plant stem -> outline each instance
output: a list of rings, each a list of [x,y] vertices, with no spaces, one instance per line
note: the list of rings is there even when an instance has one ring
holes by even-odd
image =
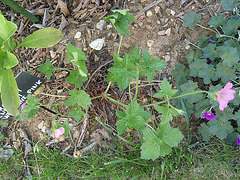
[[[108,85],[106,90],[105,90],[104,94],[106,94],[109,89],[111,85],[111,80]]]
[[[181,97],[194,94],[201,93],[210,93],[207,91],[195,91],[193,92],[184,94],[174,97],[168,99],[157,103],[151,104],[149,104],[141,107],[148,107],[160,104],[164,103],[170,100],[176,99]]]
[[[123,36],[121,36],[119,46],[117,54],[121,53],[120,52],[121,44],[122,44]]]
[[[1,1],[18,12],[27,18],[34,23],[39,23],[40,21],[37,17],[33,15],[26,10],[20,6],[15,2],[13,1],[15,0],[1,0]]]
[[[56,97],[69,97],[67,96],[55,95],[43,93],[39,93],[42,95]]]
[[[129,85],[129,98],[131,101],[132,102],[131,90],[130,83]]]
[[[136,85],[135,90],[136,88],[135,93],[134,101],[135,100],[136,100],[138,92],[138,88],[139,76],[139,71],[137,69],[137,76],[136,81]]]
[[[206,27],[199,24],[197,24],[198,26],[202,28],[213,32],[217,34],[218,34],[218,32],[212,29]]]
[[[124,104],[108,96],[104,96],[111,101],[124,107],[126,107],[128,106]]]

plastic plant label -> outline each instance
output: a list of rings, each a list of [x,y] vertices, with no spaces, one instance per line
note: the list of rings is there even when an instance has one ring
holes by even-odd
[[[15,77],[17,84],[19,93],[20,103],[20,107],[27,99],[27,95],[29,94],[33,94],[45,81],[45,79],[41,78],[38,77],[23,71],[22,71]],[[11,116],[10,115],[4,108],[2,104],[1,98],[0,100],[0,119],[7,119]]]

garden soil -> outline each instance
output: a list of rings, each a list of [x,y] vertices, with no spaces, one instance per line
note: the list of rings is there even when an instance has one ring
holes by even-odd
[[[67,53],[66,49],[68,42],[78,48],[82,48],[87,58],[87,66],[89,73],[90,82],[85,91],[92,97],[101,95],[106,90],[108,83],[104,81],[108,73],[108,68],[113,65],[112,59],[119,46],[120,37],[112,25],[101,20],[111,14],[111,9],[123,9],[128,8],[130,13],[132,13],[136,20],[129,26],[131,35],[124,36],[120,54],[129,53],[134,47],[138,47],[141,53],[144,48],[155,58],[160,58],[164,60],[168,63],[166,68],[154,78],[153,82],[149,83],[144,79],[141,80],[139,86],[139,103],[142,104],[150,99],[152,101],[151,96],[158,91],[163,78],[167,78],[174,85],[174,80],[171,75],[176,63],[184,63],[186,54],[193,48],[188,42],[196,43],[200,35],[209,35],[209,32],[198,27],[193,30],[183,27],[183,16],[194,11],[201,15],[201,24],[206,25],[210,17],[222,11],[220,0],[133,0],[128,1],[124,0],[65,0],[67,1],[41,0],[37,1],[31,0],[23,0],[17,3],[41,19],[41,24],[34,24],[20,14],[1,3],[1,10],[6,18],[17,24],[18,29],[14,36],[20,42],[28,35],[35,31],[44,27],[53,27],[62,30],[64,37],[58,44],[51,48],[33,49],[21,47],[14,52],[20,63],[13,68],[15,75],[22,71],[26,71],[35,75],[46,79],[46,81],[36,94],[36,97],[41,99],[41,104],[45,106],[47,110],[40,107],[40,111],[35,117],[22,121],[16,121],[11,118],[8,121],[9,125],[2,131],[6,139],[2,141],[1,145],[8,144],[18,149],[22,148],[22,138],[24,138],[23,132],[25,132],[30,141],[34,143],[41,141],[42,145],[50,147],[53,145],[53,137],[48,135],[52,133],[51,127],[53,120],[62,123],[67,119],[56,114],[59,113],[66,116],[68,112],[63,104],[66,100],[68,96],[68,91],[77,88],[73,85],[65,81],[69,74],[67,70],[56,71],[48,81],[46,76],[37,70],[48,58],[53,65],[59,68],[66,68],[73,69],[73,66],[66,61]],[[112,131],[117,133],[115,125],[117,118],[115,114],[116,110],[122,108],[103,98],[99,98],[92,101],[88,114],[81,122],[77,123],[73,118],[69,120],[71,124],[77,124],[71,128],[72,138],[66,137],[62,137],[56,145],[58,149],[72,155],[74,150],[74,145],[78,145],[79,150],[97,139],[104,139],[111,144],[111,140],[105,131],[103,127],[96,119],[97,118],[107,126]],[[109,95],[123,103],[129,104],[128,91],[124,91],[120,92],[114,83],[108,91]],[[100,50],[94,50],[88,45],[93,41],[100,38],[104,38],[105,42],[103,46]],[[184,118],[178,118],[173,121],[172,125],[181,129],[185,122]],[[197,119],[191,123],[192,134],[197,133],[197,126],[201,120]],[[138,143],[136,131],[128,129],[134,142]],[[152,109],[151,111],[153,119],[157,121],[162,118]],[[135,82],[132,82],[132,90],[134,93],[134,88]],[[56,106],[49,106],[52,104],[59,104]]]

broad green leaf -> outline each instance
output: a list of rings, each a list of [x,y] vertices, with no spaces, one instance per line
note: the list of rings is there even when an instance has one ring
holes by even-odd
[[[168,154],[172,151],[172,147],[173,147],[177,146],[180,141],[183,137],[183,136],[179,130],[175,128],[171,128],[168,122],[167,124],[160,124],[159,126],[159,130],[155,132],[148,128],[145,128],[143,132],[143,143],[141,147],[141,158],[144,159],[150,159],[154,160],[158,158],[160,156],[164,156]]]
[[[230,122],[229,121],[225,122],[220,120],[214,119],[209,122],[210,127],[209,130],[209,131],[212,135],[216,135],[217,137],[221,139],[225,139],[227,136],[227,134],[233,132],[233,128]]]
[[[215,54],[217,53],[216,50],[216,44],[210,43],[205,47],[203,48],[202,49],[204,53],[203,52],[203,57],[207,59],[208,58],[212,60],[214,60],[216,56]]]
[[[207,63],[207,60],[203,59],[198,59],[198,58],[192,62],[189,66],[190,72],[190,76],[195,77],[197,77],[199,73],[199,72],[202,68],[202,65]]]
[[[133,48],[129,54],[129,58],[133,61],[131,62],[136,62],[134,63],[138,64],[142,61],[141,56],[137,47],[134,48],[134,50]]]
[[[168,122],[173,120],[173,116],[179,115],[183,115],[184,113],[184,111],[174,108],[170,108],[167,106],[154,106],[155,108],[158,112],[158,113],[162,114],[162,118],[161,120],[162,122],[160,123],[170,123]]]
[[[222,27],[222,29],[225,35],[231,35],[229,36],[233,35],[233,36],[237,34],[239,25],[240,23],[240,19],[232,19],[228,20],[226,24]]]
[[[204,84],[210,84],[212,79],[212,81],[217,81],[218,79],[218,77],[216,75],[216,70],[213,65],[208,64],[204,64],[203,63],[202,68],[199,72],[199,77],[203,78]]]
[[[209,127],[204,123],[202,123],[200,127],[199,126],[198,130],[201,134],[203,138],[204,141],[209,141],[212,136],[210,132],[209,131]]]
[[[86,67],[86,61],[87,59],[85,54],[82,50],[81,48],[77,48],[75,47],[70,43],[68,43],[67,50],[67,62],[71,62],[73,65],[78,67],[78,70],[81,76],[86,77],[87,77],[87,73],[88,71]]]
[[[158,97],[161,98],[167,96],[165,95],[172,96],[176,94],[178,90],[172,90],[172,85],[170,84],[169,83],[166,78],[164,78],[160,86],[161,91],[157,92],[154,96],[154,97]]]
[[[43,64],[45,65],[43,65],[38,68],[38,70],[46,75],[48,79],[50,79],[54,71],[56,71],[56,67],[53,66],[49,59],[47,59],[45,63]]]
[[[72,70],[70,73],[70,74],[66,79],[67,82],[74,84],[78,87],[81,88],[83,84],[83,82],[84,82],[89,78],[82,76],[81,75],[78,70]]]
[[[136,128],[134,129],[143,130],[145,127],[145,123],[150,117],[149,113],[145,111],[144,110],[142,107],[140,107],[136,100],[133,100],[131,104],[128,105],[125,112],[117,111],[116,115],[123,119],[118,120],[116,124],[118,133],[121,134],[127,131],[127,127],[129,127],[131,129]]]
[[[107,17],[108,18],[102,18],[107,22],[111,21],[114,26],[117,30],[118,32],[121,36],[125,35],[129,35],[130,34],[128,25],[135,20],[134,16],[130,14],[128,9],[123,9],[125,10],[113,10],[111,11],[115,13],[114,14]]]
[[[38,112],[39,110],[40,109],[36,107],[39,106],[40,100],[40,98],[36,98],[33,96],[29,94],[27,97],[26,105],[23,110],[23,112],[27,112],[28,113],[27,118],[31,118],[35,116]]]
[[[13,54],[9,52],[7,52],[7,55],[5,60],[4,61],[4,66],[3,67],[7,69],[10,69],[18,64],[19,62],[16,56]]]
[[[106,79],[106,81],[112,81],[113,83],[117,83],[120,90],[121,91],[126,88],[127,88],[131,81],[132,81],[132,77],[135,78],[137,77],[137,65],[133,62],[135,62],[135,59],[131,59],[126,53],[122,60],[118,54],[114,54],[114,59],[113,57],[114,64],[111,68],[107,69],[110,71]]]
[[[175,68],[172,72],[173,75],[177,82],[186,83],[189,78],[189,73],[190,73],[189,69],[184,66],[185,65],[180,64],[176,64]]]
[[[217,120],[221,121],[226,122],[231,119],[234,119],[233,110],[233,108],[228,107],[224,109],[224,111],[219,110],[218,106],[214,108],[216,117]]]
[[[239,6],[239,1],[237,0],[221,0],[221,4],[223,7],[224,11],[233,10],[238,4]]]
[[[216,50],[220,51],[219,54],[220,52],[220,56],[223,60],[223,65],[227,65],[227,66],[231,67],[235,64],[237,64],[240,58],[238,52],[236,48],[230,47],[224,45],[216,48],[218,49]]]
[[[209,98],[205,98],[207,99],[203,99],[197,102],[196,103],[194,106],[195,110],[194,114],[196,115],[194,116],[201,118],[202,116],[202,112],[204,112],[209,106],[210,102]]]
[[[232,145],[234,145],[232,144],[236,142],[236,140],[237,136],[238,138],[239,133],[237,132],[231,132],[233,133],[228,133],[227,137],[224,139],[223,139],[227,144]]]
[[[201,16],[194,12],[192,12],[189,14],[184,16],[183,21],[184,19],[184,23],[183,26],[188,27],[191,29],[194,29],[197,23],[200,22]]]
[[[18,115],[19,114],[18,110],[19,104],[20,106],[20,101],[19,96],[17,84],[12,71],[11,69],[5,69],[3,72],[2,80],[1,95],[2,102],[5,109],[8,113],[14,116]]]
[[[48,28],[41,29],[34,32],[30,35],[25,38],[20,45],[25,47],[34,48],[44,48],[51,47],[58,43],[63,37],[63,33],[59,30],[51,27],[46,27]]]
[[[225,83],[229,82],[231,80],[235,80],[237,77],[235,73],[234,69],[227,66],[225,66],[221,63],[218,63],[216,67],[216,73],[217,77],[221,78],[222,82]]]
[[[5,20],[3,15],[0,12],[0,36],[4,41],[9,39],[11,35],[12,36],[14,34],[17,29],[17,25],[10,21]]]
[[[158,59],[157,59],[153,61],[153,56],[149,54],[149,52],[145,50],[143,50],[143,60],[144,62],[140,65],[143,67],[142,71],[144,71],[146,76],[147,76],[147,77],[148,82],[151,82],[153,78],[156,74],[155,70],[156,71],[157,71],[161,72],[162,70],[167,64],[165,61]]]
[[[217,16],[212,16],[209,22],[208,23],[209,25],[215,27],[213,28],[217,28],[222,25],[227,21],[227,18],[224,18],[224,16],[225,15],[221,14]]]
[[[190,53],[189,52],[186,56],[186,58],[189,65],[194,59],[194,56],[195,54],[193,50],[191,50]]]
[[[84,113],[81,109],[80,107],[75,107],[77,108],[72,108],[70,112],[68,114],[69,117],[73,117],[77,122],[79,122],[84,114]]]
[[[81,90],[70,90],[69,93],[70,97],[66,100],[65,105],[68,106],[73,106],[77,104],[78,105],[85,109],[89,109],[88,108],[91,103],[91,99],[90,97],[85,91]]]

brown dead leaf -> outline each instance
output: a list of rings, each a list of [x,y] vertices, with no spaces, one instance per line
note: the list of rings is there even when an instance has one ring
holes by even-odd
[[[91,139],[90,140],[91,142],[95,142],[100,143],[100,142],[102,139],[106,139],[111,140],[110,136],[109,136],[107,131],[104,129],[98,129],[94,131],[90,136]]]
[[[64,14],[64,16],[67,16],[69,13],[69,11],[66,5],[63,1],[59,0],[58,1],[57,7],[61,8],[60,9],[60,12]]]

